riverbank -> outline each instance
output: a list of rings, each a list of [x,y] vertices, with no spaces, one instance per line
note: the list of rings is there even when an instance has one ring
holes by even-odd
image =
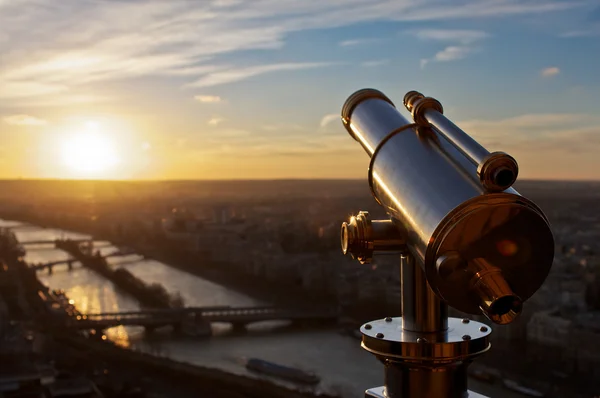
[[[84,334],[64,328],[64,320],[78,314],[69,300],[56,301],[45,286],[37,278],[36,273],[23,262],[0,253],[4,262],[2,278],[11,280],[9,285],[19,288],[10,304],[19,307],[18,313],[25,313],[29,316],[16,322],[25,324],[31,340],[36,342],[37,356],[23,355],[31,365],[39,363],[52,363],[52,367],[58,369],[60,374],[73,378],[81,377],[93,381],[108,398],[129,396],[144,397],[194,397],[208,395],[221,398],[255,397],[332,398],[336,396],[324,394],[317,389],[300,386],[296,389],[285,387],[269,381],[229,373],[215,368],[196,366],[119,347],[98,334]],[[139,391],[139,395],[125,395],[134,390]]]
[[[136,239],[132,236],[127,239],[94,227],[92,223],[68,222],[63,219],[33,217],[29,214],[0,214],[1,217],[48,228],[52,228],[75,231],[89,235],[99,241],[108,241],[117,246],[124,246],[132,249],[146,258],[162,262],[172,267],[226,287],[234,291],[244,294],[260,301],[282,307],[305,309],[312,309],[325,307],[338,309],[341,316],[349,326],[356,328],[368,321],[389,316],[400,316],[400,303],[389,303],[382,300],[365,300],[353,303],[340,303],[337,296],[330,292],[324,292],[317,290],[308,290],[289,283],[269,281],[258,276],[237,272],[225,272],[223,264],[219,264],[200,257],[196,254],[188,252],[169,242],[144,242]]]
[[[282,387],[267,380],[262,380],[229,373],[216,369],[197,366],[179,362],[163,357],[156,357],[143,353],[119,348],[105,341],[96,341],[73,335],[53,335],[57,346],[67,350],[69,363],[62,361],[63,367],[74,370],[87,363],[90,358],[94,358],[93,363],[86,365],[86,373],[91,375],[99,385],[107,388],[120,389],[124,384],[137,385],[144,391],[162,392],[164,397],[192,397],[205,396],[229,398],[241,397],[258,398],[270,397],[277,398],[340,398],[336,396],[323,393],[316,389],[295,390]]]
[[[172,341],[170,337],[165,337],[162,341],[163,353],[172,358],[201,366],[218,368],[226,373],[240,372],[239,367],[229,365],[223,362],[225,356],[256,356],[275,361],[285,360],[316,371],[326,379],[329,385],[347,383],[351,385],[354,392],[360,392],[364,386],[369,387],[381,383],[376,376],[382,371],[379,364],[363,361],[361,354],[356,355],[354,351],[359,350],[359,341],[332,336],[335,332],[326,334],[307,332],[274,335],[272,331],[263,333],[250,333],[244,336],[220,335],[214,339],[199,341]],[[514,355],[505,358],[502,348],[495,345],[491,352],[476,361],[475,366],[479,363],[489,363],[493,368],[502,367],[504,377],[517,380],[523,379],[525,385],[535,387],[537,383],[532,383],[529,371],[515,371]],[[177,279],[178,283],[170,283],[169,291],[175,286],[184,286],[183,280],[197,280],[189,276],[185,277],[182,272],[169,270],[165,264],[147,264],[140,264],[137,275],[141,276],[150,272],[155,265],[159,265],[166,270],[159,274],[164,278],[155,280],[167,280],[167,275],[181,274],[183,279]],[[487,394],[492,397],[508,397],[514,396],[503,390],[502,386],[492,386]],[[548,396],[588,397],[592,396],[572,393],[566,389]],[[196,304],[209,300],[213,292],[207,289]],[[336,373],[343,374],[343,378],[332,375],[328,369],[335,363]],[[543,364],[537,364],[536,369],[540,370],[540,379],[543,378]],[[142,342],[136,339],[134,345],[142,349]],[[199,280],[191,286],[203,286],[202,291],[205,287]],[[61,288],[65,285],[61,282],[54,287]],[[70,273],[64,272],[63,275],[73,278]],[[481,392],[486,393],[486,386],[482,386]],[[355,366],[343,366],[352,362]],[[353,380],[360,380],[360,383],[352,383]]]

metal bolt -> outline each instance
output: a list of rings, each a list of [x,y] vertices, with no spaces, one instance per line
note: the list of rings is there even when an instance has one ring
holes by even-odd
[[[369,324],[367,324],[363,327],[368,330],[372,329],[372,326]]]
[[[480,329],[481,332],[487,332],[488,330],[489,329],[485,326],[481,326]]]
[[[392,318],[390,317],[386,317],[385,320],[387,322],[392,322]]]
[[[471,322],[470,321],[468,318],[463,318],[462,321],[463,324],[467,324]]]
[[[462,336],[462,339],[466,341],[471,340],[471,336],[467,335],[463,335],[465,336]]]
[[[417,337],[417,343],[427,343],[427,339],[419,337],[418,339]]]
[[[384,334],[382,333],[377,333],[376,336],[378,338],[383,338],[384,336]]]

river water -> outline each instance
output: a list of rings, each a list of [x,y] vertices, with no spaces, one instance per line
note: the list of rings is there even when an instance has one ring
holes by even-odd
[[[345,397],[357,398],[363,396],[365,389],[383,384],[383,367],[373,356],[362,349],[358,340],[340,334],[334,330],[325,331],[293,330],[285,328],[286,322],[266,322],[261,324],[249,325],[247,333],[240,334],[232,332],[228,325],[213,325],[213,338],[176,337],[167,330],[155,332],[151,337],[144,334],[144,329],[137,327],[116,327],[106,331],[107,337],[118,344],[129,348],[195,365],[218,368],[233,373],[256,377],[262,377],[247,371],[240,358],[256,357],[291,366],[313,371],[322,378],[318,391],[341,393]],[[239,293],[191,274],[172,268],[161,262],[145,259],[136,255],[109,258],[109,264],[116,266],[122,266],[146,283],[160,282],[170,293],[179,293],[187,306],[205,306],[220,305],[247,306],[268,304]],[[46,271],[38,271],[39,280],[51,289],[63,289],[82,313],[128,311],[140,309],[138,302],[125,293],[116,289],[112,283],[76,262],[70,272],[65,264],[55,266],[51,275]],[[87,235],[55,229],[44,229],[32,226],[15,228],[15,233],[21,242],[49,240],[60,238],[85,239]],[[29,263],[43,263],[69,258],[68,254],[49,245],[26,245],[27,253],[25,260]],[[496,386],[469,380],[470,389],[492,397],[517,397],[521,396]],[[104,254],[118,250],[108,242],[97,242],[93,243]],[[21,223],[0,219],[0,226],[13,226]],[[286,385],[285,381],[271,380]]]

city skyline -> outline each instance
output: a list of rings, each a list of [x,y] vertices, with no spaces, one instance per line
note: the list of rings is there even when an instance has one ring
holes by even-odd
[[[344,2],[226,1],[209,2],[62,1],[0,0],[0,152],[1,178],[178,179],[365,178],[368,159],[360,147],[345,133],[338,116],[345,99],[356,90],[370,86],[384,92],[400,107],[404,93],[414,89],[441,100],[447,116],[490,150],[505,150],[517,159],[523,179],[600,179],[600,162],[595,155],[600,149],[600,78],[597,71],[600,67],[600,9],[595,1],[396,1],[353,0]]]

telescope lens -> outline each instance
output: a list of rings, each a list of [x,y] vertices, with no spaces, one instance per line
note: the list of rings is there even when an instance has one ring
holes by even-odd
[[[500,316],[507,314],[512,311],[517,314],[521,312],[522,306],[522,302],[518,297],[513,295],[509,295],[500,298],[493,302],[490,309],[492,314]]]
[[[347,254],[348,250],[348,226],[346,222],[345,221],[342,225],[341,230],[341,244],[342,250],[344,254]]]
[[[508,187],[514,182],[515,178],[513,171],[505,168],[502,168],[496,172],[495,175],[495,184],[501,187]]]

